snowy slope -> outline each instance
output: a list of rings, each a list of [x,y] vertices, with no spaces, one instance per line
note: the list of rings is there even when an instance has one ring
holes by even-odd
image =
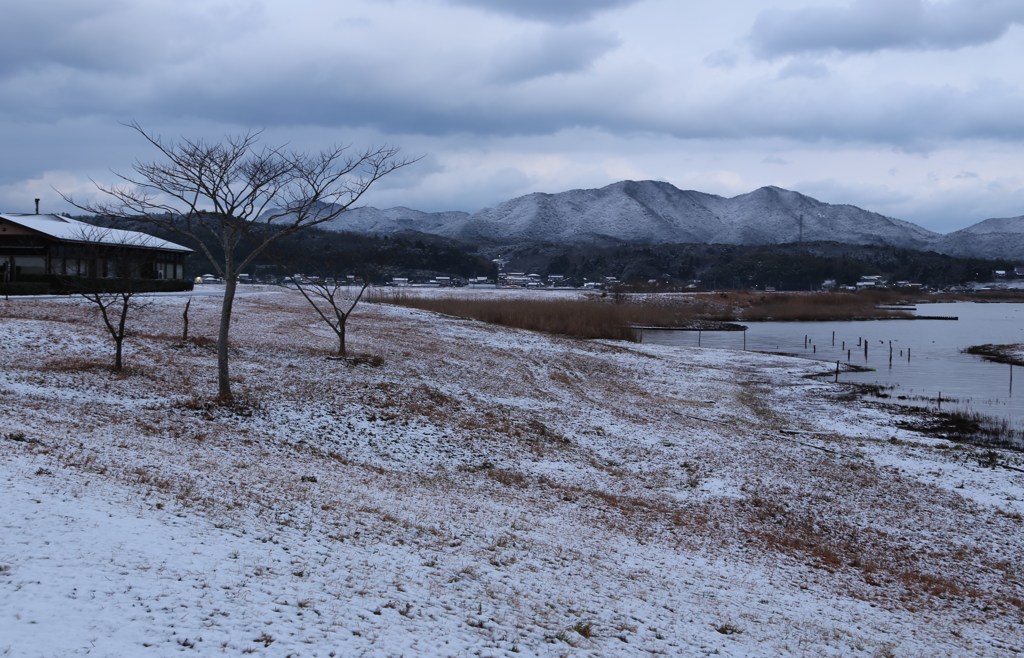
[[[775,187],[766,187],[730,199],[696,191],[683,191],[668,183],[655,181],[622,181],[597,189],[579,189],[553,194],[535,193],[518,197],[470,215],[463,213],[423,213],[403,208],[380,211],[368,207],[345,215],[329,228],[383,234],[410,229],[466,241],[499,244],[538,242],[559,244],[630,243],[690,243],[769,244],[823,240],[854,244],[893,245],[918,249],[924,248],[940,236],[910,223],[851,206],[827,204],[801,194]]]
[[[439,233],[448,225],[462,221],[469,214],[457,211],[430,213],[402,207],[397,207],[383,210],[370,207],[361,207],[347,211],[334,220],[323,225],[324,229],[378,235],[385,235],[408,231],[413,231],[431,234]]]
[[[988,219],[964,229],[945,235],[935,243],[933,250],[956,256],[966,256],[1015,260],[1024,263],[1024,216],[1008,218],[998,218]]]
[[[852,244],[879,244],[918,248],[926,246],[939,235],[907,222],[888,217],[853,206],[828,204],[799,193],[775,187],[763,187],[753,192],[728,199],[715,198],[709,205],[723,220],[726,229],[709,241],[731,244],[767,244],[806,241],[831,241]]]
[[[557,194],[532,194],[507,201],[494,208],[478,212],[447,233],[452,237],[461,237],[476,240],[519,242],[583,243],[605,241],[646,242],[707,242],[720,228],[721,220],[705,206],[703,193],[683,192],[666,183],[624,181],[599,189],[573,190]]]
[[[185,296],[149,295],[126,344],[126,372],[114,377],[106,368],[111,347],[92,310],[70,298],[12,299],[0,305],[4,326],[0,364],[0,656],[165,656],[169,655],[434,656],[1020,656],[1024,605],[1024,484],[1018,471],[990,468],[992,453],[1019,470],[1022,455],[956,445],[901,429],[897,412],[853,401],[844,385],[808,378],[821,363],[747,352],[564,339],[372,303],[358,307],[349,325],[350,347],[362,360],[330,360],[334,337],[295,291],[247,286],[235,301],[232,373],[240,403],[233,409],[210,404],[216,383],[213,347],[219,297],[206,288],[193,292],[191,332],[197,340],[181,346],[177,332]]]

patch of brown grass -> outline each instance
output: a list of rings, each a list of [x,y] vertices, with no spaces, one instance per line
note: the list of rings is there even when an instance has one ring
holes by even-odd
[[[902,310],[879,308],[880,305],[895,303],[898,299],[885,291],[863,291],[858,293],[846,292],[820,293],[779,293],[767,294],[745,293],[728,293],[734,300],[735,315],[732,319],[748,321],[831,321],[896,318],[910,317],[910,312]]]
[[[487,477],[508,487],[520,489],[527,488],[529,483],[527,477],[521,473],[506,469],[492,468],[485,470]]]
[[[903,605],[909,609],[922,604],[935,605],[937,601],[969,601],[1001,605],[1006,601],[993,599],[990,594],[973,585],[955,570],[944,569],[943,564],[959,557],[941,552],[907,553],[904,548],[887,544],[889,539],[885,534],[859,528],[838,519],[830,519],[809,510],[798,510],[766,497],[754,494],[741,504],[745,518],[742,534],[754,539],[765,550],[795,557],[814,567],[833,572],[856,569],[865,584],[875,587],[894,587]],[[852,595],[862,598],[874,596],[864,592],[853,591]]]
[[[879,305],[894,302],[883,293],[759,293],[737,292],[696,295],[682,297],[630,296],[593,297],[570,299],[486,298],[433,297],[383,293],[376,295],[373,301],[410,307],[505,326],[584,339],[640,340],[636,327],[693,328],[702,324],[741,321],[849,320],[908,317],[908,311],[879,308]]]
[[[609,339],[633,341],[638,340],[637,332],[632,327],[631,305],[614,304],[598,300],[566,299],[466,299],[439,297],[390,296],[376,296],[375,301],[411,307],[443,314],[486,322],[498,325],[587,339]]]
[[[93,372],[101,370],[108,371],[112,371],[112,365],[111,360],[107,359],[100,360],[93,358],[85,357],[70,356],[57,359],[52,359],[44,363],[39,369],[45,372],[62,372],[66,373],[87,372]]]

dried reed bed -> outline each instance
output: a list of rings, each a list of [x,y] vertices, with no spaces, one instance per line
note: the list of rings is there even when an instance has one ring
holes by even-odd
[[[907,318],[909,311],[879,307],[898,300],[890,294],[881,291],[855,293],[777,293],[767,294],[738,292],[675,296],[618,294],[573,298],[547,298],[507,297],[417,296],[398,293],[377,293],[373,301],[398,305],[505,326],[585,339],[639,340],[635,327],[666,327],[693,328],[703,324],[742,321],[809,321]]]
[[[602,338],[632,341],[637,341],[636,331],[632,327],[636,305],[608,303],[602,300],[582,299],[493,299],[446,297],[415,297],[396,295],[376,295],[373,301],[398,305],[505,326],[588,339]]]
[[[903,302],[899,293],[879,290],[858,292],[761,294],[751,293],[728,293],[734,300],[733,307],[737,310],[735,319],[749,321],[838,321],[905,318],[910,317],[909,311],[897,308],[888,308],[884,306]]]

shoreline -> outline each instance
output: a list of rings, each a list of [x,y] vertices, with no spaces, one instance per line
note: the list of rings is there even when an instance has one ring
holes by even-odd
[[[963,352],[979,356],[989,361],[1017,366],[1024,366],[1024,343],[1016,344],[984,344],[967,347]]]

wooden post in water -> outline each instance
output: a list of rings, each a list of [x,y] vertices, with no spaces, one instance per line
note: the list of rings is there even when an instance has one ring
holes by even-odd
[[[835,342],[835,331],[832,331],[832,345],[834,348]]]
[[[836,363],[835,380],[836,383],[838,383],[839,374],[840,368],[840,363],[837,359]]]
[[[701,345],[701,331],[702,330],[698,329],[698,347],[702,346]]]
[[[910,362],[911,354],[911,350],[908,346],[907,351],[907,359],[908,363]]]
[[[848,354],[848,360],[847,358],[848,364],[851,360],[852,356],[852,350],[849,349],[847,350]]]
[[[868,342],[865,338],[863,341],[864,353],[864,358],[866,362],[868,358]]]
[[[892,367],[893,355],[893,349],[892,342],[890,339],[889,344],[889,365],[890,369]]]
[[[816,353],[816,345],[815,343],[812,347],[812,353]]]

